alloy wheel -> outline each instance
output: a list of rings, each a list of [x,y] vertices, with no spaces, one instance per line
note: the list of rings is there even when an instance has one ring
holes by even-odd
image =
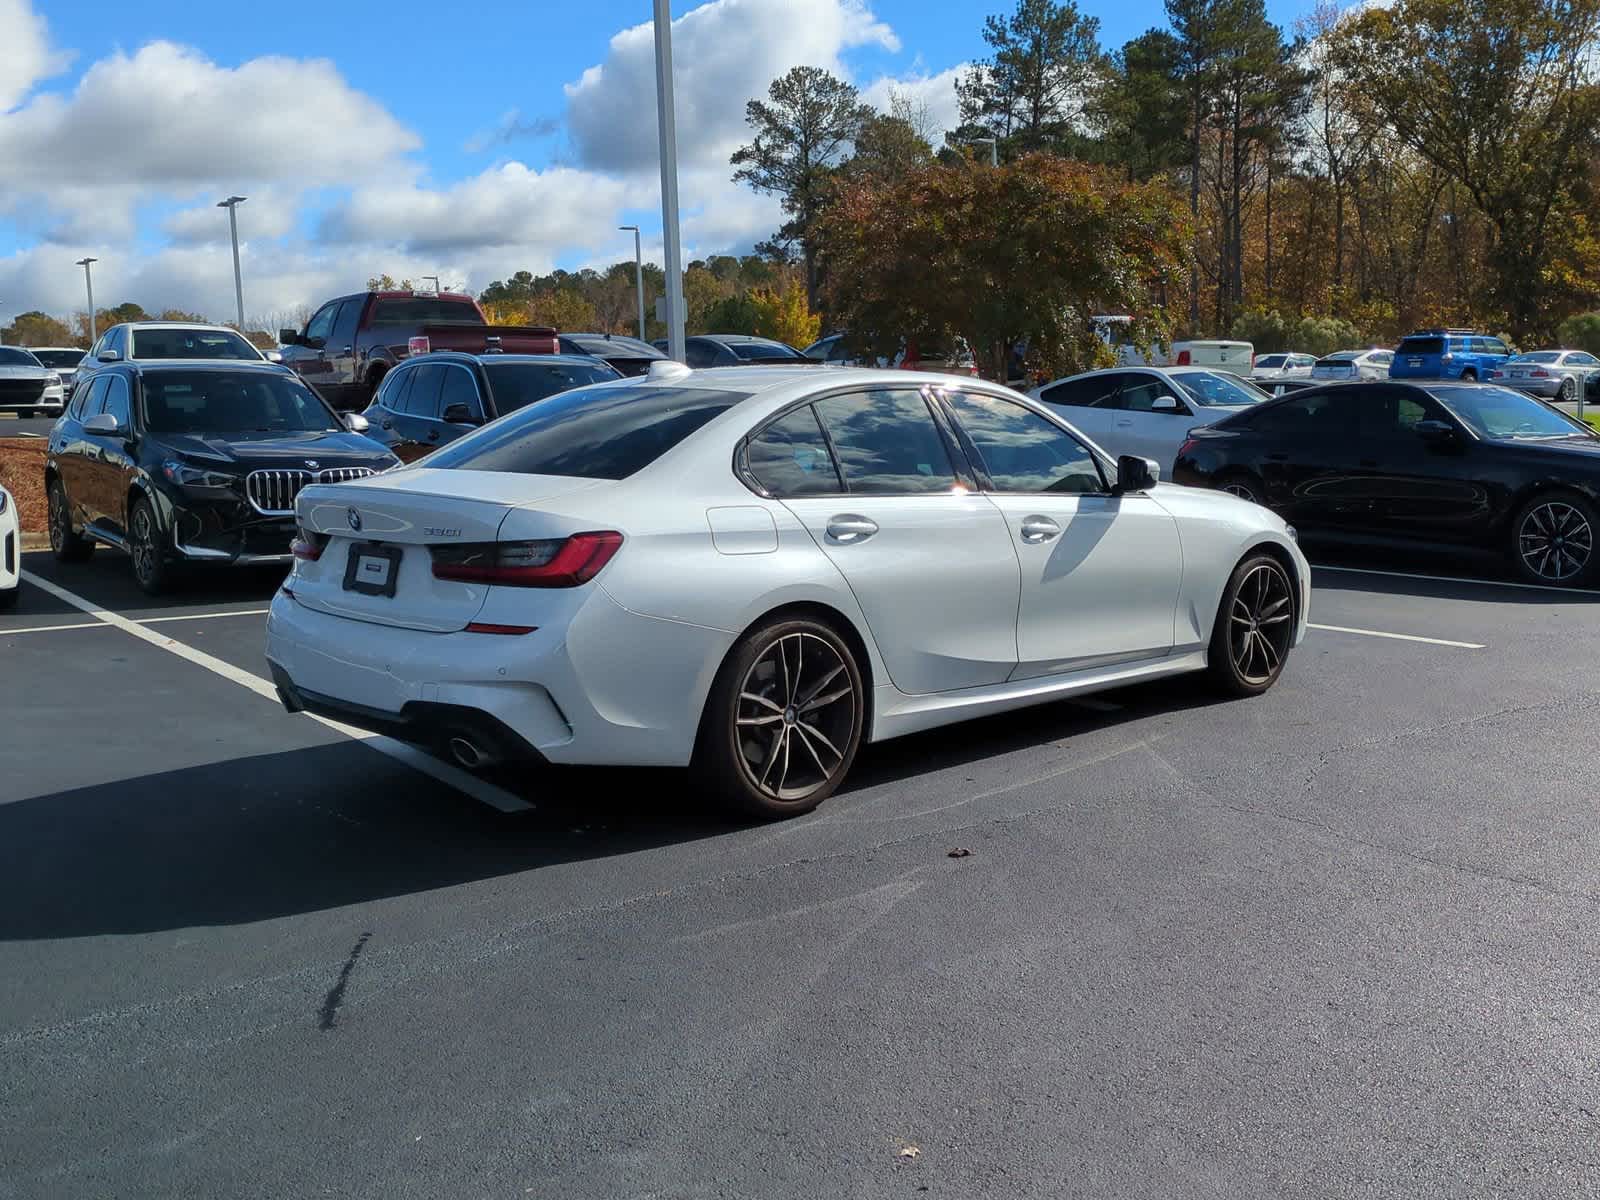
[[[1260,503],[1252,488],[1241,482],[1234,481],[1223,484],[1221,490],[1226,493],[1253,503]]]
[[[61,488],[57,485],[50,488],[47,497],[49,521],[49,533],[52,551],[59,555],[68,543],[70,535],[70,520]]]
[[[1293,599],[1288,580],[1281,567],[1261,561],[1239,583],[1231,608],[1229,646],[1234,665],[1240,677],[1252,686],[1270,681],[1288,653],[1293,632]]]
[[[837,648],[822,637],[795,631],[774,639],[755,659],[740,684],[734,715],[734,733],[740,759],[753,786],[766,797],[782,801],[800,801],[832,781],[844,768],[855,725],[859,700],[852,674]]]
[[[153,578],[158,565],[156,561],[157,551],[149,509],[141,503],[133,512],[130,548],[135,573],[140,582],[147,582]]]
[[[1587,517],[1575,505],[1559,500],[1550,500],[1529,510],[1523,520],[1518,536],[1518,551],[1526,568],[1537,577],[1559,583],[1570,582],[1586,569],[1593,551],[1593,530]]]
[[[1562,402],[1573,402],[1576,398],[1577,385],[1574,379],[1568,377],[1560,383],[1558,399]]]

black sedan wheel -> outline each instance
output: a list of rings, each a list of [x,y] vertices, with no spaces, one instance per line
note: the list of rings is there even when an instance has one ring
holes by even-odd
[[[170,582],[170,570],[166,559],[165,546],[150,502],[142,499],[135,503],[130,516],[128,543],[135,579],[142,590],[151,595],[158,595],[166,590]]]
[[[1264,504],[1262,488],[1252,477],[1239,473],[1222,476],[1217,485],[1218,490],[1259,505]]]
[[[1238,697],[1258,695],[1269,689],[1279,677],[1293,643],[1296,624],[1295,594],[1288,574],[1282,564],[1271,555],[1261,554],[1247,558],[1237,567],[1225,591],[1215,621],[1208,656],[1208,668],[1214,682],[1222,691]]]
[[[864,728],[865,694],[859,667],[850,646],[826,623],[799,618],[760,626],[744,637],[722,667],[705,711],[695,765],[701,778],[737,808],[750,815],[769,819],[796,815],[811,810],[840,785],[856,755]]]
[[[1531,582],[1555,586],[1576,586],[1586,582],[1594,571],[1597,521],[1594,509],[1587,500],[1573,493],[1560,492],[1537,495],[1523,507],[1513,522],[1513,556],[1520,573]]]
[[[63,486],[59,480],[53,480],[49,485],[47,495],[49,535],[52,552],[56,560],[62,562],[82,561],[90,556],[94,548],[94,543],[76,534],[72,527],[69,504]]]

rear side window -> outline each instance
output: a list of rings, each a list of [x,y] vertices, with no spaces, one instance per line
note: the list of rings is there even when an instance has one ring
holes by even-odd
[[[102,411],[104,399],[110,376],[101,374],[92,378],[90,386],[78,388],[78,398],[74,415],[82,419],[86,419]]]
[[[751,476],[776,498],[836,494],[843,491],[843,485],[813,409],[808,405],[794,410],[768,426],[748,443],[745,463]]]
[[[1341,403],[1349,396],[1348,392],[1317,391],[1303,393],[1267,406],[1246,416],[1225,422],[1226,427],[1233,428],[1241,424],[1254,432],[1280,435],[1321,437],[1346,435],[1354,431],[1353,409],[1349,403]]]
[[[440,392],[446,367],[437,363],[428,363],[412,369],[413,380],[404,397],[404,414],[426,418],[437,418],[440,413]]]
[[[949,493],[958,483],[943,437],[921,393],[913,390],[883,390],[819,399],[815,407],[837,453],[839,469],[850,493],[877,495]]]
[[[415,370],[398,370],[389,373],[385,378],[375,399],[378,405],[396,413],[403,412],[404,399],[415,373]]]
[[[623,479],[644,468],[713,419],[748,397],[749,393],[715,389],[600,385],[562,393],[520,410],[457,441],[430,456],[428,467],[552,475],[597,479]]]

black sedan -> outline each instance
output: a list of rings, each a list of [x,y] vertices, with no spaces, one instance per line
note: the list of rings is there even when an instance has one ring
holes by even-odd
[[[791,346],[772,339],[742,334],[704,334],[687,337],[685,346],[687,366],[694,368],[759,365],[809,365],[813,361]],[[666,339],[658,339],[652,344],[664,352],[667,348]]]
[[[137,583],[147,592],[160,593],[171,583],[173,567],[184,563],[234,565],[291,562],[297,492],[309,483],[348,481],[397,465],[396,457],[354,430],[362,426],[359,416],[342,419],[290,370],[271,364],[190,361],[115,362],[81,383],[50,435],[45,470],[51,548],[59,561],[81,560],[99,543],[128,551]]]
[[[369,436],[409,463],[508,412],[576,387],[621,378],[619,371],[589,355],[468,354],[460,352],[439,352],[413,356],[388,372],[364,416]]]
[[[1495,385],[1442,381],[1349,383],[1303,390],[1192,431],[1175,458],[1174,481],[1224,490],[1275,509],[1309,540],[1496,552],[1509,558],[1525,579],[1546,585],[1575,586],[1593,583],[1600,565],[1595,543],[1600,526],[1600,435],[1554,407],[1521,392]]]
[[[650,343],[631,337],[606,333],[564,333],[559,336],[559,346],[563,354],[585,355],[601,359],[624,376],[638,376],[646,373],[653,361],[667,361],[668,356]]]

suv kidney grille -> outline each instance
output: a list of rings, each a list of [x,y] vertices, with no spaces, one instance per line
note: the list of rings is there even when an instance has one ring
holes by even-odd
[[[261,514],[272,516],[293,516],[296,497],[301,489],[313,483],[342,483],[376,474],[373,469],[362,467],[327,468],[317,472],[298,469],[270,469],[251,472],[245,479],[247,497],[252,507]]]

